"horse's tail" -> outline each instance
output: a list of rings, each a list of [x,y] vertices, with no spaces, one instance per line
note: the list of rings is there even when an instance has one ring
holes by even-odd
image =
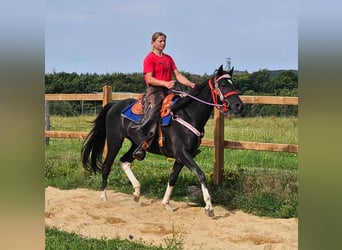
[[[103,162],[103,152],[105,144],[106,138],[106,117],[108,112],[112,106],[112,103],[109,103],[103,107],[99,114],[93,122],[94,126],[83,143],[81,151],[81,157],[83,166],[86,170],[96,172],[96,170],[101,170]]]

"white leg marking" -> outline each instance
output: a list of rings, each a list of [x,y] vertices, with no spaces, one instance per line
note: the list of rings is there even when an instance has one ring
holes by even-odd
[[[173,190],[173,187],[168,184],[163,198],[162,203],[164,205],[168,204]]]
[[[201,185],[202,192],[203,194],[203,198],[206,204],[205,209],[211,211],[213,210],[213,207],[211,201],[211,197],[207,188],[202,184]]]
[[[174,211],[174,210],[170,205],[169,203],[172,192],[174,187],[169,185],[169,184],[168,182],[167,188],[164,195],[162,202],[162,203],[166,209],[166,210],[170,211]]]
[[[140,197],[140,184],[138,180],[136,178],[131,169],[131,164],[128,162],[121,162],[120,160],[120,165],[130,181],[134,189],[135,190],[133,194],[136,201],[138,201]]]
[[[107,197],[106,190],[105,188],[101,193],[101,196],[100,197],[102,201],[107,201]]]

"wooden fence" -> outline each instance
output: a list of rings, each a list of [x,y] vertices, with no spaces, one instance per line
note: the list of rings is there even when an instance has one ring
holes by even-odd
[[[213,176],[215,185],[221,184],[222,180],[224,165],[224,148],[237,149],[279,152],[298,153],[298,145],[292,144],[281,144],[257,142],[237,141],[228,141],[224,140],[224,116],[216,109],[214,109],[214,140],[202,139],[201,146],[205,146],[214,147],[214,172]],[[112,87],[107,85],[103,87],[103,92],[94,94],[45,94],[46,109],[48,106],[48,101],[102,101],[103,106],[113,100],[122,100],[128,98],[137,98],[138,94],[132,93],[112,93]],[[241,95],[240,98],[246,104],[266,104],[289,105],[298,105],[298,97],[261,96],[247,96]],[[45,121],[46,123],[45,138],[69,138],[84,139],[88,134],[88,132],[60,131],[50,131],[47,116],[49,115],[47,111]]]

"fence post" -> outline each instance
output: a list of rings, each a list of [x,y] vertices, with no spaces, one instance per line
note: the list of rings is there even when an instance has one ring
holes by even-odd
[[[103,107],[108,103],[112,102],[112,87],[108,85],[104,85],[106,86],[103,86],[103,94],[102,105]]]
[[[49,101],[45,101],[45,130],[48,131],[49,131],[51,126],[50,125],[50,116]],[[45,144],[48,145],[49,145],[49,137],[46,137],[45,140]]]
[[[214,168],[213,181],[215,185],[221,185],[222,183],[224,168],[224,117],[215,107],[214,112]]]
[[[107,104],[111,102],[112,102],[112,87],[108,85],[104,85],[106,86],[103,86],[103,92],[102,105],[103,107]],[[106,140],[103,152],[103,157],[105,158],[107,154],[107,140]]]

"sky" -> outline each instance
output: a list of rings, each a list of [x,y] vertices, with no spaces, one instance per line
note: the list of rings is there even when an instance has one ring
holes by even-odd
[[[226,68],[228,60],[235,70],[253,72],[263,69],[273,70],[284,69],[298,69],[298,0],[292,0],[249,0],[230,1],[226,0],[120,0],[45,0],[45,73],[61,72],[92,73],[102,74],[142,72],[142,65],[144,57],[151,51],[151,35],[158,30],[167,34],[167,44],[164,52],[172,56],[179,70],[195,74],[210,74],[222,64]]]

